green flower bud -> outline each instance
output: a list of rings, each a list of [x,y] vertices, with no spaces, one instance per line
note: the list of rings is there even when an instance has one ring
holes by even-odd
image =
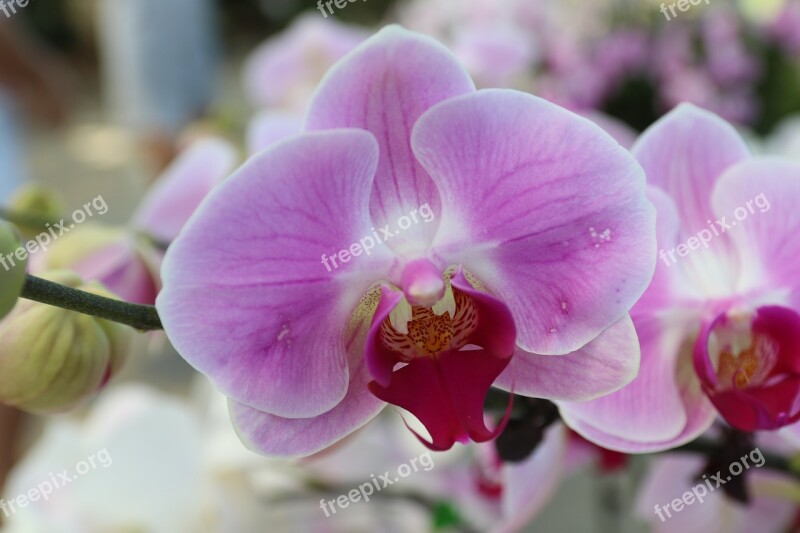
[[[16,304],[25,282],[26,268],[26,260],[21,261],[14,255],[21,243],[10,225],[4,222],[0,222],[0,319],[7,315]]]
[[[118,371],[130,350],[132,331],[128,327],[90,316],[23,299],[0,325],[0,402],[34,413],[51,413],[68,409],[91,395],[104,385],[112,375]],[[41,277],[72,287],[109,297],[114,297],[98,284],[83,285],[80,277],[68,272],[57,271]]]
[[[40,225],[29,223],[19,224],[19,228],[25,237],[31,238],[46,230],[45,223],[59,220],[63,215],[63,203],[57,194],[49,188],[36,184],[25,186],[18,190],[12,198],[9,204],[9,209],[12,213],[16,213],[31,219],[43,221]]]

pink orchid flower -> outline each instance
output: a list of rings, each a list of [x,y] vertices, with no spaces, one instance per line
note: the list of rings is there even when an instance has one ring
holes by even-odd
[[[222,139],[209,137],[193,142],[165,171],[147,193],[135,211],[129,224],[119,227],[88,223],[75,229],[58,240],[47,253],[37,258],[33,265],[34,271],[64,268],[74,270],[86,280],[99,281],[113,293],[128,301],[153,305],[161,284],[159,272],[163,255],[162,248],[173,240],[202,200],[236,165],[238,156],[234,147]]]
[[[443,472],[445,494],[457,503],[457,508],[464,517],[482,531],[490,531],[494,533],[510,533],[524,530],[550,502],[565,476],[567,467],[566,460],[569,448],[567,440],[567,429],[561,424],[555,424],[546,430],[544,439],[529,457],[517,463],[502,462],[493,444],[480,444],[475,447],[475,456],[472,461],[461,461]]]
[[[659,457],[651,464],[636,501],[636,514],[648,523],[653,533],[697,533],[715,531],[723,531],[733,533],[796,531],[791,525],[796,514],[796,482],[790,477],[764,469],[759,469],[756,462],[746,473],[752,498],[748,505],[744,505],[727,497],[722,488],[715,488],[715,482],[707,484],[700,476],[704,467],[703,459],[697,456],[676,454]],[[673,501],[680,501],[679,506],[671,506]],[[716,490],[707,490],[709,484]]]
[[[255,107],[273,109],[278,108],[288,112],[304,113],[316,86],[326,71],[336,62],[367,38],[368,32],[363,28],[338,22],[333,18],[322,18],[319,13],[308,13],[297,18],[286,30],[262,43],[246,60],[243,72],[243,84],[248,101]]]
[[[266,455],[299,456],[316,453],[366,424],[389,403],[412,412],[428,431],[430,447],[441,451],[458,442],[489,440],[497,434],[484,426],[483,401],[492,384],[524,395],[565,400],[589,400],[618,389],[637,375],[639,346],[628,312],[650,281],[655,262],[654,207],[646,200],[643,171],[630,154],[593,123],[534,96],[510,90],[476,90],[469,77],[443,45],[395,26],[382,30],[335,66],[317,91],[301,133],[256,155],[207,198],[167,252],[163,268],[164,288],[156,303],[167,333],[180,354],[230,398],[231,415],[244,442]],[[399,223],[425,211],[433,216],[398,231]]]
[[[631,312],[642,344],[641,372],[632,383],[614,394],[586,403],[561,403],[561,413],[567,423],[587,438],[607,448],[628,452],[643,452],[673,448],[696,438],[712,424],[718,412],[730,425],[745,431],[777,429],[800,420],[800,236],[800,216],[795,204],[800,196],[800,165],[777,158],[754,159],[735,130],[717,116],[685,103],[646,131],[633,149],[652,186],[648,194],[658,210],[659,261],[653,283]]]

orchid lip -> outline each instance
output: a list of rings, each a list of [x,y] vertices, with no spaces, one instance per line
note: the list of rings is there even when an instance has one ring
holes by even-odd
[[[694,362],[697,373],[709,398],[726,421],[741,430],[748,431],[777,429],[800,420],[800,338],[796,335],[800,328],[800,315],[791,309],[768,305],[749,312],[733,311],[722,314],[705,326],[695,346]]]
[[[438,274],[444,286],[443,297],[431,306],[413,305],[398,291],[386,286],[381,287],[381,300],[374,315],[366,350],[367,365],[374,379],[369,385],[370,391],[379,399],[407,410],[419,419],[431,435],[430,442],[412,430],[420,441],[432,450],[447,450],[457,442],[484,442],[495,438],[504,428],[510,412],[510,404],[502,422],[493,430],[488,429],[484,423],[483,406],[485,396],[497,377],[507,366],[514,352],[516,331],[511,313],[504,304],[492,296],[475,289],[459,269],[444,275]],[[411,263],[413,272],[429,278],[433,265],[427,259]]]

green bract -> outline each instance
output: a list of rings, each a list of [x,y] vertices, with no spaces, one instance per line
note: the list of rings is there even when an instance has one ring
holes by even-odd
[[[51,413],[69,409],[101,388],[123,363],[130,348],[132,330],[125,326],[94,317],[23,299],[0,325],[0,402],[34,413]],[[57,271],[41,276],[57,283],[108,297],[115,297],[97,284],[82,285],[80,278],[69,272]]]

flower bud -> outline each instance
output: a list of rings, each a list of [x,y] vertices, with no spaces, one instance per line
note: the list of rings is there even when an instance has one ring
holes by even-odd
[[[160,286],[159,270],[160,266],[160,253],[143,237],[135,235],[123,228],[87,223],[70,232],[54,242],[47,252],[33,263],[34,267],[44,270],[55,270],[68,269],[76,272],[86,279],[96,280],[126,301],[142,304],[153,305]]]
[[[45,230],[44,222],[60,220],[63,212],[62,202],[56,193],[50,189],[41,185],[27,185],[18,190],[12,198],[9,205],[10,210],[14,213],[18,213],[35,220],[41,220],[43,225],[27,224],[20,225],[20,230],[24,236],[31,238]]]
[[[14,255],[20,246],[20,242],[10,225],[0,221],[0,319],[7,315],[16,304],[25,282],[26,268],[26,260],[21,261]]]
[[[102,387],[121,366],[130,348],[132,330],[124,326],[94,317],[26,300],[21,302],[0,324],[0,402],[31,412],[46,413],[61,411],[70,408]],[[71,272],[58,271],[42,276],[58,283],[108,297],[114,297],[98,284],[82,285],[81,279]]]

